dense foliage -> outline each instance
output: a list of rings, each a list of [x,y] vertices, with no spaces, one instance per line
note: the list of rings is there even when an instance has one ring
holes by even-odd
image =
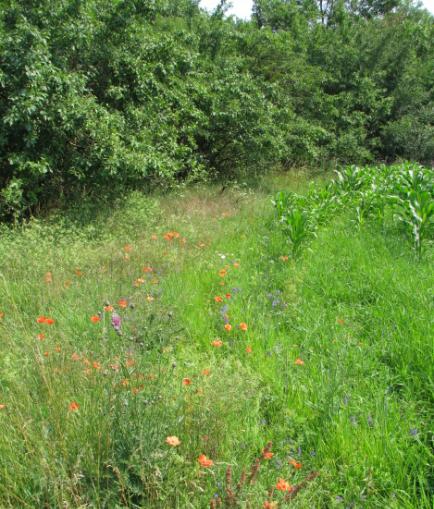
[[[396,0],[318,1],[256,0],[252,20],[246,23],[225,17],[225,2],[211,15],[200,9],[197,0],[168,1],[112,0],[0,0],[0,218],[19,217],[40,207],[59,203],[74,196],[117,194],[127,188],[151,186],[201,178],[230,178],[242,174],[254,175],[274,165],[348,163],[385,159],[405,158],[429,161],[434,157],[433,103],[432,99],[433,19],[426,11]]]

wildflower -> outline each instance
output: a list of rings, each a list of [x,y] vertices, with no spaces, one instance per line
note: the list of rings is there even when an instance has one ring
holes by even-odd
[[[47,272],[44,276],[44,280],[46,284],[51,284],[53,282],[52,279],[52,274],[51,272]]]
[[[297,358],[295,361],[295,365],[302,366],[304,365],[304,361],[300,358]]]
[[[154,235],[151,235],[151,240],[155,241],[158,240],[158,236],[156,234],[152,234]]]
[[[0,404],[0,410],[4,410],[2,409],[6,408],[6,405],[4,404]]]
[[[215,339],[217,340],[212,341],[211,345],[217,348],[219,348],[223,346],[223,341],[219,339]]]
[[[231,298],[231,294],[230,293],[226,293],[225,295],[226,299],[230,299]]]
[[[49,352],[47,351],[46,351],[42,354],[46,357],[48,357],[49,356]]]
[[[121,386],[126,387],[129,385],[129,381],[128,379],[124,379],[120,382]]]
[[[418,434],[418,429],[416,428],[410,428],[410,431],[409,432],[411,436],[417,436]]]
[[[134,285],[135,287],[139,287],[146,282],[145,281],[143,278],[142,278],[138,278],[134,281]]]
[[[345,321],[341,318],[337,318],[336,320],[337,324],[343,326],[345,323]]]
[[[61,347],[60,345],[56,345],[55,350],[58,354],[59,353],[61,352]]]
[[[278,507],[277,502],[264,501],[263,508],[266,509],[277,509]]]
[[[192,383],[191,379],[189,378],[184,378],[182,381],[182,385],[187,386],[191,385]]]
[[[83,272],[78,268],[75,269],[75,274],[77,277],[81,277],[83,276]]]
[[[71,360],[74,361],[79,361],[80,359],[80,355],[78,353],[74,352],[71,356]]]
[[[220,269],[218,273],[220,277],[225,277],[227,274],[227,270],[225,269]]]
[[[289,464],[293,466],[297,470],[302,468],[302,463],[298,462],[294,459],[290,459],[292,460],[289,460]]]
[[[107,312],[112,312],[114,311],[114,307],[111,305],[108,305],[104,306],[104,311]]]
[[[43,316],[40,316],[36,319],[37,323],[45,323],[46,319],[46,317],[42,315]]]
[[[286,256],[280,256],[280,260],[284,262],[287,262],[289,260],[289,256],[288,256],[284,255]]]
[[[117,313],[113,313],[111,319],[111,324],[114,329],[117,333],[119,333],[121,329],[121,318]]]
[[[293,489],[291,485],[286,481],[284,479],[280,478],[277,482],[275,486],[276,489],[280,491],[286,491],[291,492]]]
[[[210,370],[208,369],[203,369],[201,373],[204,376],[209,376],[210,374]]]
[[[76,401],[72,401],[69,405],[69,411],[73,412],[78,411],[78,410],[80,406]]]
[[[271,460],[274,455],[274,453],[270,451],[264,449],[262,453],[262,455],[263,459],[267,460]]]
[[[234,262],[233,265],[234,268],[239,268],[240,266],[241,265],[237,262]]]
[[[117,372],[121,369],[120,368],[119,364],[110,364],[110,368],[114,371]]]
[[[134,247],[130,244],[126,244],[123,248],[123,250],[125,253],[129,253],[132,252],[133,248]]]
[[[125,299],[120,299],[118,302],[119,306],[123,309],[125,309],[128,305],[128,301]]]
[[[127,359],[125,363],[127,367],[131,367],[135,365],[135,360],[131,357]]]
[[[101,364],[99,362],[95,361],[94,361],[92,365],[95,370],[100,370],[101,368]]]
[[[2,320],[4,318],[5,314],[5,313],[0,311],[0,320]]]
[[[215,296],[214,299],[216,303],[220,303],[224,301],[223,300],[221,296]]]
[[[178,437],[174,436],[168,436],[165,441],[167,444],[173,447],[176,447],[180,445],[181,443],[181,442]]]
[[[201,467],[206,468],[212,467],[214,463],[212,460],[208,458],[205,454],[201,454],[198,458],[198,461]]]
[[[150,266],[144,266],[146,267],[142,267],[144,268],[142,269],[144,273],[149,273],[153,272],[153,268]]]
[[[63,284],[63,286],[67,289],[72,285],[72,281],[70,280],[65,280]]]
[[[46,337],[44,333],[41,333],[37,334],[37,339],[41,341],[43,341],[45,338]]]
[[[228,330],[228,332],[232,330],[232,325],[228,323],[224,325],[224,327],[227,332]]]
[[[90,317],[90,320],[93,322],[91,323],[96,323],[100,322],[101,318],[97,315],[94,315]]]
[[[249,344],[246,348],[246,353],[250,354],[251,352],[252,354],[252,348]]]
[[[248,329],[248,327],[246,323],[242,322],[239,326],[240,330],[245,331],[249,330]]]
[[[45,324],[50,325],[54,324],[55,322],[56,321],[52,318],[46,318],[45,320]]]
[[[146,298],[147,302],[153,302],[155,300],[153,296],[149,295],[147,295]]]

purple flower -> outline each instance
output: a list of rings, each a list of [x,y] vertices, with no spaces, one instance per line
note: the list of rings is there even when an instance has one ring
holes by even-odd
[[[418,434],[418,429],[416,428],[410,428],[410,431],[409,432],[411,436],[417,436]]]
[[[117,333],[119,333],[121,329],[121,317],[116,313],[112,313],[111,323],[114,329]]]
[[[220,313],[224,315],[225,314],[226,314],[229,309],[228,305],[224,305],[220,310]]]

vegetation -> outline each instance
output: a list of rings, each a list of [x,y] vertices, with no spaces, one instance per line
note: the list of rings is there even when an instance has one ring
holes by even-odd
[[[114,199],[130,189],[144,189],[206,179],[239,180],[247,175],[249,180],[277,165],[305,165],[327,167],[340,163],[358,163],[401,158],[430,162],[434,157],[433,105],[432,96],[433,28],[432,15],[402,0],[314,1],[256,0],[252,21],[244,22],[225,17],[225,0],[212,15],[200,9],[196,0],[157,0],[150,2],[135,0],[52,1],[48,0],[0,0],[0,220],[22,219],[42,209],[97,195]]]
[[[432,222],[427,222],[420,258],[416,243],[401,241],[411,230],[393,217],[396,213],[409,220],[413,193],[432,193],[432,173],[416,165],[342,170],[334,183],[298,172],[268,177],[256,191],[240,186],[221,191],[220,187],[201,187],[163,196],[133,194],[120,206],[94,214],[83,205],[65,214],[1,229],[0,322],[2,373],[0,381],[0,505],[5,508],[29,507],[239,508],[430,508],[432,503],[432,300]],[[379,188],[392,180],[394,192],[379,192],[370,206],[375,176]],[[298,233],[307,225],[306,238]]]

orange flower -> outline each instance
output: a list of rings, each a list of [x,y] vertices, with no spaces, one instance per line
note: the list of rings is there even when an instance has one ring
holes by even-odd
[[[181,442],[178,437],[174,436],[168,436],[165,441],[167,444],[173,447],[176,447],[180,445],[181,443]]]
[[[222,297],[218,296],[215,296],[214,299],[216,303],[221,303],[223,301]]]
[[[52,274],[51,272],[47,272],[44,276],[44,280],[46,284],[51,284],[52,282]]]
[[[2,410],[7,406],[5,404],[0,404],[0,410]]]
[[[231,294],[230,293],[226,293],[225,296],[228,300],[229,299],[231,298]]]
[[[71,360],[74,361],[79,361],[80,359],[80,355],[78,353],[74,352],[71,356]]]
[[[293,466],[297,470],[302,468],[302,463],[295,461],[297,460],[292,459],[290,461],[289,459],[289,464]]]
[[[4,318],[5,314],[4,312],[0,312],[0,320],[2,320]]]
[[[94,315],[90,317],[90,319],[93,323],[97,323],[100,322],[101,318],[97,315]]]
[[[345,323],[345,320],[340,318],[337,318],[337,324],[341,325],[342,327]]]
[[[280,260],[284,262],[287,262],[289,259],[289,257],[287,256],[280,256]]]
[[[263,509],[277,509],[278,507],[278,503],[274,501],[275,502],[269,501],[265,501],[263,505]]]
[[[239,326],[240,330],[245,331],[249,330],[248,329],[248,327],[246,323],[242,322]]]
[[[211,345],[217,348],[219,348],[223,346],[223,341],[219,339],[215,339],[217,340],[212,341]]]
[[[292,487],[288,482],[281,478],[279,478],[275,486],[276,489],[280,491],[286,491],[291,492],[293,488]]]
[[[205,454],[201,454],[198,458],[198,461],[201,467],[206,468],[212,467],[214,463],[212,460],[208,458]]]
[[[52,318],[47,318],[46,317],[45,322],[47,325],[51,325],[55,323],[55,320]]]
[[[44,333],[41,333],[37,334],[37,339],[41,341],[43,341],[45,338],[46,337]]]
[[[274,455],[274,453],[270,451],[264,449],[262,452],[262,457],[267,460],[271,460]]]
[[[118,302],[119,306],[124,309],[128,306],[128,301],[125,299],[120,299]]]
[[[37,323],[45,323],[46,319],[46,317],[42,315],[40,316],[36,319]]]
[[[237,262],[233,263],[233,265],[234,268],[239,268],[240,266],[241,265]]]
[[[80,406],[77,402],[73,401],[69,404],[69,411],[74,412],[78,410]]]
[[[83,272],[78,268],[75,269],[75,274],[77,277],[81,277],[83,276]]]
[[[225,277],[227,274],[227,270],[225,269],[220,269],[218,273],[220,277]]]
[[[136,362],[135,361],[133,358],[128,358],[125,363],[127,367],[131,367],[135,365]]]
[[[204,376],[209,376],[210,374],[210,370],[208,369],[203,369],[201,373]]]
[[[92,365],[95,370],[100,370],[101,368],[101,364],[99,362],[95,361],[94,361]]]
[[[300,358],[297,358],[295,361],[295,365],[301,366],[304,365],[304,361]]]
[[[48,357],[49,356],[49,352],[47,351],[46,351],[42,354],[46,357]]]
[[[182,381],[182,385],[187,386],[191,385],[192,383],[191,379],[189,378],[184,378]]]
[[[180,235],[178,232],[174,231],[169,231],[164,235],[164,239],[168,241],[170,241],[174,239],[176,239],[180,237]]]
[[[129,384],[129,380],[127,379],[123,379],[120,383],[123,387],[127,387]]]
[[[246,353],[250,354],[251,352],[252,354],[252,348],[249,344],[246,348]]]
[[[227,332],[228,330],[228,332],[232,330],[232,325],[228,324],[224,324],[226,325],[224,327]]]
[[[107,312],[112,312],[114,311],[114,307],[111,305],[108,305],[104,306],[104,311]]]
[[[134,247],[130,244],[126,244],[123,248],[123,250],[125,253],[129,253],[132,252],[133,248]]]
[[[153,272],[153,268],[150,266],[146,266],[143,268],[143,272],[145,273],[149,273]]]

